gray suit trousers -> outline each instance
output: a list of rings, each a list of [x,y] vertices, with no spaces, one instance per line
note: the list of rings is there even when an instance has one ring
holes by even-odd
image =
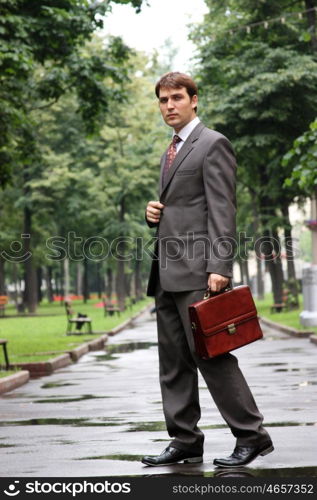
[[[173,439],[171,445],[178,449],[200,453],[203,452],[204,435],[197,425],[201,415],[198,388],[198,368],[220,413],[230,428],[232,433],[237,439],[237,445],[244,445],[259,444],[266,441],[270,437],[262,425],[263,417],[259,411],[246,381],[239,367],[236,357],[231,354],[227,354],[208,360],[202,360],[195,354],[192,333],[187,310],[188,305],[203,298],[205,290],[199,290],[188,292],[167,292],[162,289],[158,280],[155,298],[156,302],[160,372],[160,381],[165,419],[168,432]]]

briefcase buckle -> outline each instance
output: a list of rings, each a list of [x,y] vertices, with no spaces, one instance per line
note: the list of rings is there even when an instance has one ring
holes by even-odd
[[[230,335],[234,334],[236,332],[236,328],[234,322],[233,324],[229,324],[227,328],[228,328],[228,331]]]

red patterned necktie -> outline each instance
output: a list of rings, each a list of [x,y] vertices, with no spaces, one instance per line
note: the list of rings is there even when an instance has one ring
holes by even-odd
[[[175,134],[171,143],[168,148],[165,163],[163,169],[163,187],[165,184],[166,180],[169,169],[173,162],[175,158],[177,153],[176,144],[182,140],[179,136]]]

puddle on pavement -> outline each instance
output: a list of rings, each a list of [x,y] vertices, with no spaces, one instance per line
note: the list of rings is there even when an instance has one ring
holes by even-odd
[[[55,440],[54,443],[58,444],[67,445],[73,445],[78,444],[74,441],[66,440],[62,440],[63,439],[59,440]]]
[[[134,427],[132,427],[125,432],[134,432],[145,431],[149,432],[156,431],[166,431],[166,425],[164,421],[158,421],[156,422],[139,422],[137,423],[133,422],[129,422],[128,425],[132,425]]]
[[[86,400],[97,399],[106,399],[111,397],[109,396],[100,396],[88,395],[84,395],[82,396],[71,398],[61,398],[57,396],[53,396],[49,399],[34,400],[34,403],[60,403],[77,402]]]
[[[128,425],[134,426],[127,430],[127,432],[137,432],[142,431],[151,432],[162,431],[166,431],[166,425],[164,421],[160,421],[156,422],[143,422],[135,423],[129,422]],[[201,425],[200,428],[203,429],[223,429],[227,428],[227,424],[215,424],[213,425]]]
[[[4,421],[0,422],[0,427],[13,426],[22,426],[45,425],[60,425],[80,427],[97,427],[118,426],[123,425],[122,419],[112,418],[105,418],[97,419],[100,421],[92,421],[88,419],[84,418],[73,419],[45,418],[41,418],[37,419],[22,420],[10,421]]]
[[[285,427],[304,426],[314,426],[317,424],[314,422],[297,422],[289,421],[287,422],[281,422],[265,423],[264,426],[267,427]]]
[[[164,421],[158,421],[156,422],[140,422],[136,423],[128,422],[127,425],[133,426],[125,431],[127,432],[143,432],[141,431],[150,432],[166,431],[166,425]],[[280,422],[264,423],[265,427],[283,427],[306,426],[314,426],[317,424],[314,422],[300,422],[289,421],[285,422]],[[200,428],[204,430],[217,429],[227,429],[227,424],[212,424],[210,425],[201,425]]]
[[[136,350],[147,349],[154,346],[157,346],[157,343],[151,342],[127,342],[129,343],[115,344],[111,344],[106,347],[107,352],[103,355],[96,355],[95,357],[97,361],[105,361],[117,359],[117,356],[114,356],[114,354],[125,353],[132,352]]]
[[[71,386],[79,385],[77,384],[64,382],[55,382],[57,383],[52,382],[50,383],[46,383],[41,386],[42,389],[56,388],[60,387]]]
[[[309,482],[309,478],[313,477],[317,477],[317,467],[302,467],[286,468],[262,469],[253,469],[245,467],[242,467],[238,469],[218,469],[210,471],[199,470],[200,463],[195,466],[188,464],[186,466],[182,465],[169,466],[174,469],[174,472],[162,474],[147,474],[142,477],[149,477],[184,476],[218,477],[237,477],[278,478],[300,478],[302,477],[307,478],[307,485]]]
[[[138,455],[120,454],[116,454],[118,455],[113,455],[95,456],[85,457],[77,459],[78,460],[110,460],[129,461],[135,461],[140,462],[143,457],[143,455]]]
[[[266,367],[279,366],[287,365],[289,363],[273,363],[267,362],[269,363],[261,363],[256,366]]]
[[[274,372],[297,372],[302,371],[298,368],[278,368],[280,369],[275,369]]]

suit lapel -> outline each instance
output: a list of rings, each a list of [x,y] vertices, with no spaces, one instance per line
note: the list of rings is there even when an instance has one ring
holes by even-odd
[[[165,161],[166,155],[166,151],[162,158],[161,164],[160,187],[160,197],[162,196],[169,184],[175,173],[181,164],[194,148],[195,147],[195,143],[199,137],[201,132],[205,127],[203,123],[200,121],[191,133],[186,140],[178,153],[167,174],[166,182],[164,187],[164,189],[162,185],[163,179],[163,169]]]
[[[160,171],[159,188],[159,192],[161,193],[163,189],[163,172],[164,166],[166,159],[167,151],[167,149],[161,158]]]

